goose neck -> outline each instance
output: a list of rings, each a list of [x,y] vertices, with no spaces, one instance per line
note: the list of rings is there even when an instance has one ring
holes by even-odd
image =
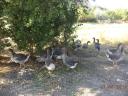
[[[13,57],[16,53],[12,50],[10,50],[10,51]]]
[[[90,43],[88,40],[87,45]]]
[[[62,57],[63,62],[64,62],[65,64],[66,60],[67,55],[65,54],[63,54]]]
[[[95,43],[95,38],[93,38],[93,43]]]

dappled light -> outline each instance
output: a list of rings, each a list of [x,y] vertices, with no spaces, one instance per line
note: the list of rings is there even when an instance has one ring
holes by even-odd
[[[11,71],[12,69],[9,67],[0,67],[0,75],[2,73],[6,73]]]
[[[108,71],[112,70],[114,68],[110,66],[111,67],[104,67],[105,70]]]
[[[6,78],[0,78],[0,85],[4,85],[5,86],[9,84],[12,84],[13,82],[13,81]]]
[[[94,91],[94,90],[90,88],[85,88],[87,87],[83,88],[85,87],[82,88],[81,86],[80,88],[78,88],[76,93],[75,96],[97,96],[97,94],[101,93],[97,91]]]

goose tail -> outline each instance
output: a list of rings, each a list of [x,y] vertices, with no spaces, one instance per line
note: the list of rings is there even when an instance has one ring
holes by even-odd
[[[69,67],[72,69],[74,69],[77,65],[78,63],[75,63],[74,66]]]
[[[30,54],[29,54],[26,59],[25,62],[27,62],[30,57]]]

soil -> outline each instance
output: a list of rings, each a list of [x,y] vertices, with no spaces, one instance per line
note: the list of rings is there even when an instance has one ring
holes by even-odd
[[[43,64],[38,64],[34,62],[31,64],[26,63],[26,67],[25,69],[21,69],[19,68],[19,64],[16,64],[12,62],[10,64],[9,59],[9,57],[5,57],[1,56],[0,59],[0,96],[128,96],[128,59],[127,53],[123,61],[119,62],[117,67],[115,67],[112,63],[108,61],[105,55],[105,50],[103,49],[102,48],[101,52],[97,53],[95,51],[81,50],[84,52],[78,52],[80,60],[80,64],[76,67],[78,68],[72,70],[67,68],[67,67],[62,64],[57,64],[56,69],[54,72],[50,73],[43,67]],[[85,52],[85,53],[87,55],[81,54]]]

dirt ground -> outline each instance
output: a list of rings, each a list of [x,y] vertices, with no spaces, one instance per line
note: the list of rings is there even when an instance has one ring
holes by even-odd
[[[57,69],[51,74],[45,69],[40,67],[42,66],[40,65],[36,66],[36,62],[32,65],[37,67],[31,68],[33,67],[29,66],[25,70],[19,69],[19,65],[18,64],[10,63],[5,64],[6,61],[9,61],[9,58],[5,58],[1,57],[0,62],[0,96],[128,96],[128,59],[127,53],[123,61],[119,62],[118,64],[118,68],[113,66],[111,62],[108,61],[105,55],[105,50],[103,49],[102,48],[101,52],[96,55],[94,54],[93,56],[94,51],[82,50],[83,51],[79,53],[80,60],[80,64],[76,67],[78,68],[71,70],[60,64],[57,65]]]

